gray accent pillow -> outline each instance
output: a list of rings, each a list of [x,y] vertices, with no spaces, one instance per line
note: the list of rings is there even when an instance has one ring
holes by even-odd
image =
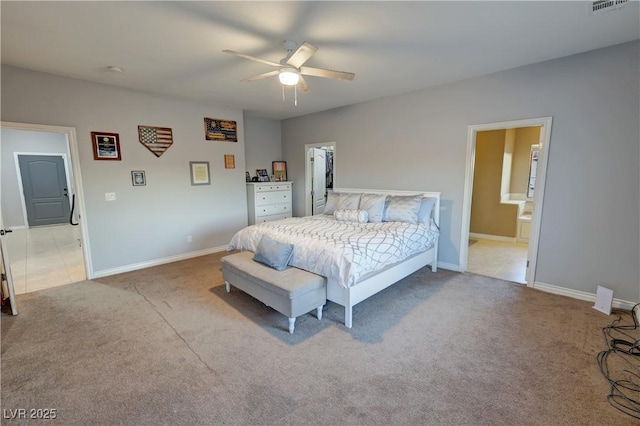
[[[381,223],[383,220],[383,215],[387,196],[383,194],[365,194],[367,193],[361,195],[359,209],[362,210],[366,210],[368,214],[368,218],[369,222],[374,223]]]
[[[418,223],[429,224],[432,216],[432,212],[435,206],[436,202],[436,198],[423,198],[419,209],[418,216]]]
[[[418,224],[418,213],[420,208],[422,197],[420,194],[415,196],[391,196],[387,197],[386,209],[384,215],[383,221],[388,222],[394,221],[395,222],[405,222],[414,224]]]
[[[324,214],[327,214],[332,215],[336,209],[339,201],[340,193],[329,191],[327,194],[327,201],[326,199],[324,210]]]
[[[337,210],[357,210],[360,203],[361,193],[341,193],[339,199],[338,203],[336,207]]]
[[[279,271],[286,269],[293,255],[293,250],[294,246],[291,244],[279,242],[266,236],[262,236],[252,260],[263,264]]]

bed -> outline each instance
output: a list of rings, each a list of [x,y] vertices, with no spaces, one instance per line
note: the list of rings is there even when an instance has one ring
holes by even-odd
[[[399,191],[339,188],[330,193],[325,208],[328,214],[291,218],[251,225],[237,232],[229,244],[228,250],[255,251],[262,237],[267,236],[274,240],[295,245],[289,265],[323,276],[327,278],[327,299],[345,308],[344,324],[348,328],[352,327],[353,306],[427,265],[435,272],[437,268],[439,226],[440,192]]]

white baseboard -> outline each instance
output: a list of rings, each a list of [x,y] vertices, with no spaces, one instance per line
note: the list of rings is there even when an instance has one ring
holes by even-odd
[[[460,270],[459,265],[450,263],[442,262],[438,261],[437,264],[438,269],[443,269],[452,271],[456,272],[460,272]]]
[[[549,284],[538,282],[534,282],[533,288],[550,293],[566,296],[595,303],[596,298],[596,294],[561,287]],[[612,306],[616,308],[631,310],[637,303],[632,302],[615,298],[614,297]]]
[[[87,279],[95,278],[99,278],[142,269],[188,259],[225,251],[229,248],[226,244],[225,246],[214,247],[207,249],[182,254],[153,260],[134,264],[126,265],[119,267],[98,271],[94,271],[93,277]]]
[[[516,241],[516,237],[512,237],[500,236],[484,234],[474,233],[469,233],[469,237],[472,238],[476,238],[490,240],[505,242],[515,243]]]

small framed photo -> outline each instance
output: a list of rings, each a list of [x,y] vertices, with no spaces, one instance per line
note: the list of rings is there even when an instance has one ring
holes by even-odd
[[[284,161],[273,161],[272,164],[273,173],[272,173],[276,181],[280,182],[281,181],[287,181],[287,175],[286,162]]]
[[[145,171],[131,171],[132,183],[133,186],[146,186],[146,178]]]
[[[268,173],[266,169],[256,169],[256,173],[259,182],[268,182],[270,181]]]
[[[251,176],[249,172],[247,171],[245,172],[246,182],[251,182]]]
[[[228,169],[235,169],[235,159],[234,155],[224,155],[224,160],[225,168]]]
[[[201,185],[210,185],[209,162],[199,161],[190,161],[189,163],[190,167],[191,183],[192,186]]]
[[[121,160],[121,154],[119,140],[119,134],[103,132],[91,132],[94,160],[114,160],[118,161]]]

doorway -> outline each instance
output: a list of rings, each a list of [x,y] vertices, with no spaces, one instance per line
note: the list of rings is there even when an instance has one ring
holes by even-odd
[[[66,155],[50,154],[39,155],[35,154],[14,152],[17,162],[18,182],[20,191],[23,195],[24,211],[26,218],[26,224],[29,228],[46,225],[63,224],[68,222],[71,214],[71,206],[69,200],[69,187],[67,174]]]
[[[335,175],[334,171],[335,153],[336,142],[326,142],[328,143],[305,144],[305,216],[320,214],[324,213],[324,207],[327,191],[333,189]]]
[[[535,273],[546,170],[551,130],[551,117],[469,126],[465,188],[463,206],[463,217],[460,250],[460,272],[469,271],[522,283],[533,286],[535,282]],[[514,164],[516,151],[515,141],[518,129],[537,132],[537,138],[519,149],[527,167],[520,166],[520,171],[516,172]],[[519,184],[518,189],[512,191],[511,182],[515,180]],[[491,142],[487,151],[483,150],[483,145],[488,138]],[[517,176],[512,179],[512,169]],[[535,167],[532,179],[532,163]],[[535,191],[530,189],[532,181]]]
[[[83,214],[84,207],[75,128],[2,122],[2,142],[0,159],[3,169],[0,196],[4,227],[13,231],[2,237],[6,243],[8,258],[5,263],[5,268],[10,269],[12,278],[11,286],[16,295],[88,279],[93,275],[89,254],[89,244],[86,228],[86,219]]]

